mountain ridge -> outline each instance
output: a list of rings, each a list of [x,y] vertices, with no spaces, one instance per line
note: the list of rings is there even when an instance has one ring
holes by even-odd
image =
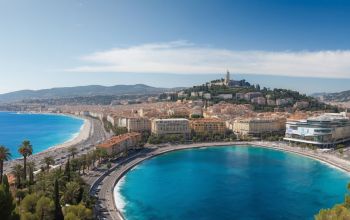
[[[312,96],[319,99],[323,101],[330,102],[346,102],[350,101],[350,90],[348,90],[344,91],[331,93],[315,93],[310,96]]]
[[[143,84],[135,84],[133,85],[115,85],[111,86],[93,85],[80,86],[66,87],[57,87],[48,89],[30,90],[29,89],[0,94],[0,102],[16,102],[25,100],[38,99],[50,99],[61,98],[82,97],[86,97],[98,95],[125,95],[163,93],[161,92],[175,91],[181,88],[162,88],[154,87]]]

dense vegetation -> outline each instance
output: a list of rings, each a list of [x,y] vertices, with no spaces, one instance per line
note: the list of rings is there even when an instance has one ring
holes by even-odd
[[[346,220],[350,219],[350,184],[348,184],[347,189],[348,189],[348,193],[345,196],[344,202],[342,204],[338,204],[333,207],[334,208],[326,209],[321,209],[317,215],[315,215],[315,220]]]
[[[50,168],[54,163],[53,158],[47,157],[42,161],[45,165],[41,167],[41,172],[34,175],[35,162],[24,160],[24,165],[16,164],[13,168],[13,174],[15,177],[15,182],[13,186],[9,185],[7,176],[5,175],[1,178],[0,193],[0,218],[7,220],[17,219],[30,220],[52,220],[50,219],[58,220],[63,219],[88,220],[93,218],[92,208],[94,204],[94,198],[90,197],[88,193],[89,187],[83,180],[81,176],[86,171],[94,167],[103,159],[107,158],[107,153],[100,149],[94,151],[84,155],[77,157],[77,149],[73,147],[69,149],[70,155],[64,167]],[[33,150],[29,141],[23,141],[22,145],[19,147],[19,151],[25,158],[29,156]],[[11,155],[6,147],[0,145],[0,155],[1,173],[3,166],[3,162],[9,159]]]

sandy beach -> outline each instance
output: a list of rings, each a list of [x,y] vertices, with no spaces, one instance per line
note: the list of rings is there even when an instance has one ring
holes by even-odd
[[[34,154],[28,157],[28,161],[35,161],[37,167],[35,168],[39,170],[41,161],[46,157],[49,156],[53,157],[55,160],[55,165],[63,164],[68,156],[68,151],[66,150],[72,146],[75,146],[78,150],[78,154],[85,153],[89,150],[93,148],[94,145],[102,139],[106,138],[105,133],[101,124],[98,120],[86,117],[80,117],[69,115],[64,115],[71,117],[76,117],[84,120],[84,124],[82,125],[78,134],[70,140],[58,145],[52,146],[45,150]],[[11,172],[11,167],[18,163],[22,163],[22,158],[20,159],[15,159],[4,163],[4,172],[7,173]]]

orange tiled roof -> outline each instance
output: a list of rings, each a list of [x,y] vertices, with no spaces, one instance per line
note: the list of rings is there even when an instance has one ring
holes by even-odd
[[[140,136],[140,133],[134,132],[130,132],[132,133],[121,134],[123,135],[114,136],[111,138],[98,145],[98,147],[107,148],[111,147],[124,141],[125,141],[130,138]]]

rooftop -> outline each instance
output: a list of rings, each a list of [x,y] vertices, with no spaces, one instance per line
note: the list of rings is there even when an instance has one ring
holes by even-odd
[[[123,135],[114,136],[109,139],[98,145],[98,147],[107,148],[109,148],[116,144],[120,143],[127,140],[128,139],[134,137],[140,136],[140,133],[134,132],[130,132],[132,133],[121,134]]]

